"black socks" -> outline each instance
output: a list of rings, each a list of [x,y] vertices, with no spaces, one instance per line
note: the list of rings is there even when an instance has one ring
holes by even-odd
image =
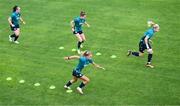
[[[85,85],[83,82],[78,86],[81,88],[83,88]]]
[[[17,35],[13,34],[9,37],[13,38],[14,37],[15,39],[16,36]]]
[[[137,56],[139,56],[139,52],[132,52],[132,55]]]
[[[78,49],[80,49],[80,47],[82,43],[83,42],[78,41]]]
[[[78,42],[78,49],[80,49],[82,43],[84,43],[84,41],[80,42],[79,40]]]
[[[83,88],[85,85],[83,82],[78,86],[81,88]],[[66,85],[68,87],[73,84],[69,81],[68,82]]]
[[[14,41],[18,41],[17,40],[19,37],[20,36],[15,36],[15,37]]]
[[[148,63],[150,63],[152,59],[153,54],[148,54]]]
[[[18,41],[16,40],[20,37],[15,35],[15,34],[13,34],[9,37],[14,38],[14,41]]]
[[[72,83],[70,81],[65,85],[68,86],[72,85]]]

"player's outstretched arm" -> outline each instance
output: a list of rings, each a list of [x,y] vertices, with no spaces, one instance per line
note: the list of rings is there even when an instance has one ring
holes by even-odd
[[[74,21],[73,19],[70,23],[72,31],[74,31]]]
[[[101,69],[105,70],[105,68],[100,66],[100,65],[97,64],[93,62],[92,64],[96,67]]]
[[[27,24],[26,23],[22,18],[21,16],[20,19],[23,24]]]
[[[85,24],[86,25],[88,26],[86,27],[90,27],[90,26],[86,21]]]
[[[75,56],[69,56],[63,58],[66,60],[79,59],[80,57],[81,56],[73,55]]]

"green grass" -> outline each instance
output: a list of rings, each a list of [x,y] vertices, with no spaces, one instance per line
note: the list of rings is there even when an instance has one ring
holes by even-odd
[[[180,57],[179,53],[180,37],[179,26],[180,28],[179,0],[94,0],[32,0],[28,1],[24,0],[1,0],[0,7],[0,78],[0,105],[121,105],[119,104],[128,105],[132,104],[139,105],[180,105],[180,68],[179,64]],[[106,71],[100,70],[89,66],[83,71],[91,80],[84,90],[85,95],[81,96],[76,91],[68,95],[63,88],[64,84],[70,79],[72,70],[76,65],[78,61],[64,61],[62,57],[77,54],[71,51],[72,48],[76,48],[76,38],[71,32],[69,23],[74,17],[78,15],[81,10],[86,11],[88,15],[87,20],[91,26],[90,28],[84,27],[84,31],[88,39],[83,48],[90,50],[94,53],[101,52],[102,56],[94,56],[94,61],[100,64],[106,68]],[[147,54],[142,58],[131,57],[127,58],[125,55],[127,50],[130,49],[138,50],[138,41],[147,28],[146,23],[148,19],[152,19],[161,25],[161,31],[157,33],[153,39],[153,47],[154,51],[153,62],[156,68],[152,69],[144,67],[144,65],[147,59]],[[11,14],[11,8],[16,4],[22,7],[22,15],[27,24],[25,25],[21,25],[21,31],[20,44],[16,45],[8,42],[8,36],[10,33],[7,17]],[[33,84],[37,82],[41,83],[41,87],[34,87]],[[49,85],[55,85],[56,89],[52,90],[48,89]],[[73,91],[79,85],[80,81],[72,86]],[[109,59],[112,54],[117,55],[117,59]],[[17,82],[22,79],[26,81],[23,85]],[[12,77],[13,81],[6,81],[6,77]],[[59,46],[64,46],[65,50],[59,50]]]

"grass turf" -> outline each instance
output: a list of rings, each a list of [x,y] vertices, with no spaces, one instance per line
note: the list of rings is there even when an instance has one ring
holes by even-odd
[[[0,89],[0,104],[3,105],[59,105],[110,105],[131,104],[140,105],[176,105],[180,104],[180,79],[179,62],[180,58],[179,53],[180,53],[179,48],[180,42],[179,31],[180,24],[178,20],[180,18],[179,9],[180,0],[125,0],[70,0],[66,1],[62,0],[32,0],[28,1],[12,0],[14,1],[1,0],[0,7],[0,24]],[[76,38],[72,34],[69,23],[74,17],[78,15],[81,10],[87,11],[87,20],[91,26],[90,28],[83,27],[88,41],[84,44],[84,49],[90,50],[94,53],[101,52],[101,56],[94,56],[94,61],[100,64],[106,68],[106,71],[100,70],[89,66],[82,72],[89,77],[91,81],[84,90],[85,95],[82,96],[75,92],[76,87],[78,86],[80,82],[78,82],[72,86],[74,92],[69,94],[65,92],[63,86],[71,77],[71,71],[76,65],[78,61],[64,61],[62,57],[77,54],[71,51],[72,48],[76,48]],[[152,19],[161,25],[161,31],[157,33],[153,39],[153,47],[154,51],[153,62],[156,68],[152,69],[144,67],[144,65],[147,59],[147,54],[142,58],[131,57],[127,58],[125,55],[127,50],[130,49],[138,50],[138,41],[143,34],[147,27],[146,23],[148,19]],[[8,42],[8,36],[10,33],[7,17],[11,14],[11,8],[17,4],[22,8],[22,16],[25,20],[27,24],[25,25],[21,25],[21,31],[20,44],[16,45]],[[48,88],[51,85],[55,85],[57,89],[51,90]],[[37,87],[32,86],[37,82],[41,83],[41,86]],[[110,55],[117,55],[117,59],[110,59]],[[26,81],[23,85],[17,82],[22,79]],[[12,81],[6,81],[6,77],[13,77]],[[59,50],[59,46],[64,46],[65,50]]]

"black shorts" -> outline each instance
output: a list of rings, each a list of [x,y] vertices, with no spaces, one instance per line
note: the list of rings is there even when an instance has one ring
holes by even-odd
[[[80,78],[84,75],[83,74],[74,69],[72,73],[72,75],[78,78]]]
[[[147,49],[146,44],[142,41],[140,41],[139,44],[139,50],[142,54],[143,53],[145,52],[143,51]],[[148,45],[151,50],[151,46],[148,41]]]
[[[11,30],[14,31],[15,31],[19,28],[21,27],[18,25],[16,25],[13,27],[10,25]]]
[[[77,31],[79,32],[74,31],[73,34],[82,34],[84,32],[82,31]]]

